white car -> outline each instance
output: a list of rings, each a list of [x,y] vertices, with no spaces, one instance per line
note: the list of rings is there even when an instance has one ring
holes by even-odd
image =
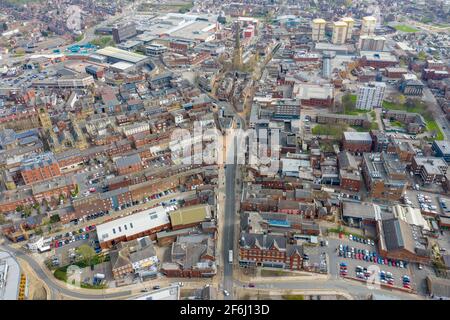
[[[226,290],[224,288],[223,293],[225,296],[229,296],[231,294]]]
[[[353,240],[353,236],[350,234],[349,236],[349,240]]]

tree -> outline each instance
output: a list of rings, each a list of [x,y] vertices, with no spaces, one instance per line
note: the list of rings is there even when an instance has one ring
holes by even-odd
[[[32,211],[31,207],[25,207],[23,211],[23,216],[26,218],[30,216],[31,216]]]
[[[406,102],[406,97],[402,94],[398,94],[394,96],[393,100],[395,104],[400,105],[404,105]]]
[[[418,59],[423,61],[426,60],[427,56],[427,55],[424,51],[420,51],[418,54]]]
[[[57,214],[55,214],[51,216],[50,219],[50,223],[56,223],[60,221],[60,216]]]
[[[352,96],[352,95],[348,93],[342,96],[342,104],[344,108],[345,111],[350,111],[355,109],[356,105],[356,101]]]
[[[94,249],[90,246],[86,244],[84,244],[82,245],[76,249],[76,251],[88,265],[92,267],[93,265],[93,259],[95,258],[96,254]]]

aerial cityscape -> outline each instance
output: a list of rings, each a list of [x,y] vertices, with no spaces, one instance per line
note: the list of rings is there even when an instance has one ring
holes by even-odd
[[[450,0],[0,0],[0,300],[421,300],[450,300],[450,133]],[[269,305],[257,305],[258,309],[229,309],[230,314],[269,314]],[[180,314],[200,314],[202,309],[184,310]]]

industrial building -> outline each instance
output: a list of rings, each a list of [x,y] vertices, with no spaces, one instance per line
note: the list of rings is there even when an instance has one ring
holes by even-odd
[[[109,63],[126,62],[135,65],[140,65],[149,61],[149,58],[146,56],[132,52],[112,47],[106,47],[96,51],[96,54],[107,57],[108,64]]]
[[[170,222],[165,209],[161,206],[159,206],[120,218],[112,221],[97,225],[97,233],[100,245],[103,249],[109,248],[120,242],[133,240],[141,237],[154,235],[157,232],[170,228]]]
[[[125,40],[135,36],[136,34],[137,36],[136,26],[133,22],[128,24],[117,26],[112,28],[112,33],[114,42],[118,44]]]

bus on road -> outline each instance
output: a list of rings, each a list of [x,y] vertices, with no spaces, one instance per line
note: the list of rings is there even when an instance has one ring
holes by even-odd
[[[229,263],[232,264],[233,262],[233,250],[229,250]]]

